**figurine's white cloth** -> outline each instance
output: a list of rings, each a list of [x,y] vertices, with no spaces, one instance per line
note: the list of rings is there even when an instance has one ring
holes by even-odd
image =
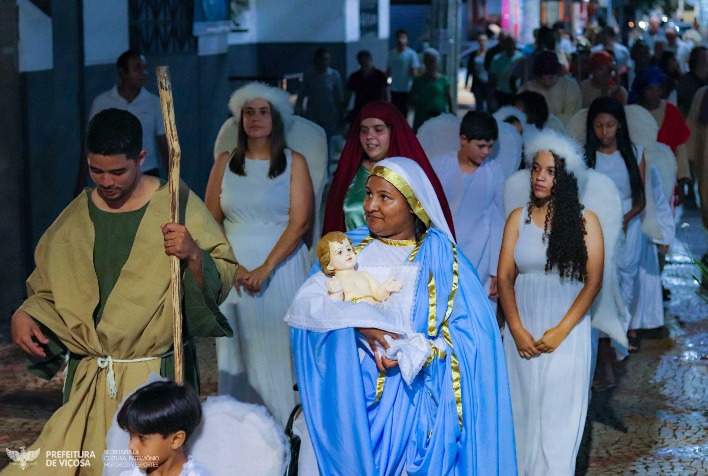
[[[364,302],[357,303],[332,299],[328,294],[325,282],[329,279],[323,272],[317,272],[306,281],[298,291],[284,320],[292,327],[318,332],[323,332],[350,327],[367,328],[376,328],[399,334],[407,334],[412,332],[412,310],[418,275],[418,266],[411,264],[392,266],[372,266],[358,267],[356,271],[366,271],[380,283],[391,277],[404,283],[400,292],[393,293],[384,301],[374,305]],[[305,296],[321,296],[321,299],[298,299]]]
[[[399,292],[393,293],[385,301],[372,305],[366,302],[339,301],[329,297],[326,285],[327,276],[322,272],[317,272],[306,281],[297,293],[284,320],[289,326],[316,332],[323,332],[350,327],[359,328],[375,328],[398,334],[401,338],[389,341],[390,348],[383,353],[392,360],[398,360],[401,373],[405,381],[410,384],[415,376],[419,372],[432,350],[424,335],[413,333],[412,315],[419,268],[416,264],[381,266],[361,266],[356,271],[366,271],[380,283],[391,277],[404,283]]]
[[[412,380],[423,367],[431,351],[431,345],[441,351],[447,351],[447,346],[443,338],[439,337],[433,340],[430,340],[420,333],[405,335],[398,339],[394,339],[387,335],[383,336],[389,345],[389,349],[383,349],[377,344],[379,353],[384,355],[389,359],[398,361],[399,369],[406,383],[410,385]]]

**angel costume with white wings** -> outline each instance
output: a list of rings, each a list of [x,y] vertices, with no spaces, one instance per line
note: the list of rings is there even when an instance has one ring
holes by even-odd
[[[232,395],[239,400],[264,404],[279,422],[284,425],[297,402],[297,395],[292,389],[295,378],[291,363],[291,352],[289,346],[289,329],[282,320],[297,290],[304,281],[313,259],[305,245],[310,239],[305,235],[292,252],[277,265],[258,293],[238,293],[234,287],[221,308],[229,323],[238,330],[232,338],[217,339],[217,362],[219,370],[219,393]],[[268,177],[269,161],[244,160],[244,175],[238,175],[225,166],[222,182],[218,184],[219,202],[223,215],[224,230],[233,248],[239,250],[240,264],[251,271],[264,263],[287,229],[291,218],[290,169],[293,159],[291,146],[305,155],[315,190],[322,190],[327,158],[325,137],[320,128],[306,120],[294,116],[287,92],[259,83],[250,83],[234,92],[229,101],[229,107],[236,118],[241,118],[241,110],[248,101],[255,99],[266,99],[283,120],[287,147],[285,151],[286,165],[284,173],[272,178]],[[218,151],[235,144],[238,135],[237,120],[230,119],[224,127],[215,147]],[[312,240],[317,241],[320,227],[316,224],[309,228],[317,231]],[[315,223],[319,214],[315,205],[311,223]],[[313,200],[314,204],[320,203],[319,194]]]
[[[494,144],[493,151],[473,173],[469,174],[462,173],[458,164],[457,154],[460,147],[460,120],[450,114],[443,114],[425,122],[419,130],[418,138],[443,186],[453,217],[458,235],[458,244],[468,258],[476,268],[479,278],[486,290],[490,291],[492,279],[496,274],[505,220],[503,210],[502,193],[504,181],[518,169],[521,161],[522,142],[521,137],[511,124],[497,120],[498,137]]]
[[[616,245],[622,225],[621,204],[619,193],[613,182],[603,174],[587,168],[582,164],[577,168],[584,169],[580,177],[576,174],[580,195],[580,202],[587,210],[591,210],[598,216],[603,232],[605,255],[602,289],[595,300],[591,309],[592,326],[607,334],[623,346],[627,348],[626,326],[629,322],[630,315],[619,294],[617,283],[617,271],[614,258]],[[526,162],[527,168],[516,173],[507,180],[504,190],[504,207],[507,218],[514,209],[525,206],[529,199],[530,168],[536,152],[544,147],[543,143],[527,137]],[[558,132],[547,130],[542,133],[544,138],[557,134],[562,137]]]
[[[637,246],[631,251],[636,254],[636,264],[633,268],[636,283],[628,283],[625,287],[631,286],[630,298],[626,305],[631,315],[631,319],[624,322],[625,329],[654,328],[663,326],[663,314],[661,282],[656,244],[671,245],[675,234],[675,223],[669,201],[673,194],[677,171],[677,164],[675,156],[669,147],[656,141],[659,128],[655,120],[646,109],[638,105],[624,106],[630,138],[639,150],[643,150],[646,167],[644,185],[646,205],[639,218],[643,235],[637,239]],[[586,142],[586,128],[588,109],[586,108],[577,112],[570,120],[568,130],[581,144]]]

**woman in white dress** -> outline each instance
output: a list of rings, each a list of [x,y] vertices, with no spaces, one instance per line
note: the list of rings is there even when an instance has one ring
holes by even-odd
[[[599,97],[592,102],[587,113],[585,155],[588,166],[608,176],[617,186],[622,200],[623,228],[624,234],[619,238],[616,257],[620,293],[627,309],[631,309],[636,296],[641,256],[643,247],[640,214],[645,206],[644,178],[646,165],[642,146],[631,142],[624,106],[617,99],[609,97]],[[609,340],[601,338],[598,353],[598,359],[603,360],[609,348]],[[613,379],[607,362],[598,362],[605,373],[604,381],[612,383]],[[634,339],[637,335],[630,332],[630,351],[636,350]]]
[[[282,321],[293,297],[303,281],[311,263],[302,237],[309,228],[313,201],[313,189],[305,157],[285,148],[285,130],[292,115],[292,109],[286,92],[257,83],[252,83],[236,91],[231,97],[229,107],[239,119],[238,145],[233,151],[219,154],[210,175],[205,202],[217,221],[222,224],[232,247],[239,252],[241,266],[232,291],[221,309],[234,330],[234,337],[217,339],[217,357],[219,372],[219,393],[231,395],[241,401],[264,404],[279,424],[285,424],[296,402],[288,326]]]
[[[589,310],[602,285],[604,250],[602,230],[597,216],[591,211],[584,212],[579,200],[578,183],[586,169],[580,148],[573,140],[554,131],[547,130],[540,133],[527,145],[526,152],[533,160],[531,175],[531,196],[527,207],[517,208],[510,214],[505,228],[498,270],[499,297],[507,318],[507,333],[503,343],[509,375],[516,443],[518,471],[520,476],[566,476],[574,474],[575,461],[581,440],[587,411],[591,354]]]

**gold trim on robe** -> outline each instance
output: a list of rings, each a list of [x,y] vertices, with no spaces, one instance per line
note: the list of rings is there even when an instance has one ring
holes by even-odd
[[[390,183],[403,194],[412,210],[415,215],[422,220],[426,227],[429,228],[431,224],[431,220],[408,183],[396,173],[390,169],[382,166],[375,166],[371,171],[370,176],[377,176],[382,178]]]

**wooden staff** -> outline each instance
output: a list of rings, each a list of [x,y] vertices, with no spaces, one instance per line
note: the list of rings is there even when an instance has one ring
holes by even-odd
[[[181,151],[179,143],[174,115],[174,106],[168,66],[157,66],[156,72],[163,119],[169,150],[168,185],[170,201],[170,223],[179,223],[179,184]],[[174,311],[173,318],[173,339],[175,380],[179,385],[183,385],[183,348],[181,296],[181,276],[180,261],[177,256],[170,256],[171,274],[172,302]]]

